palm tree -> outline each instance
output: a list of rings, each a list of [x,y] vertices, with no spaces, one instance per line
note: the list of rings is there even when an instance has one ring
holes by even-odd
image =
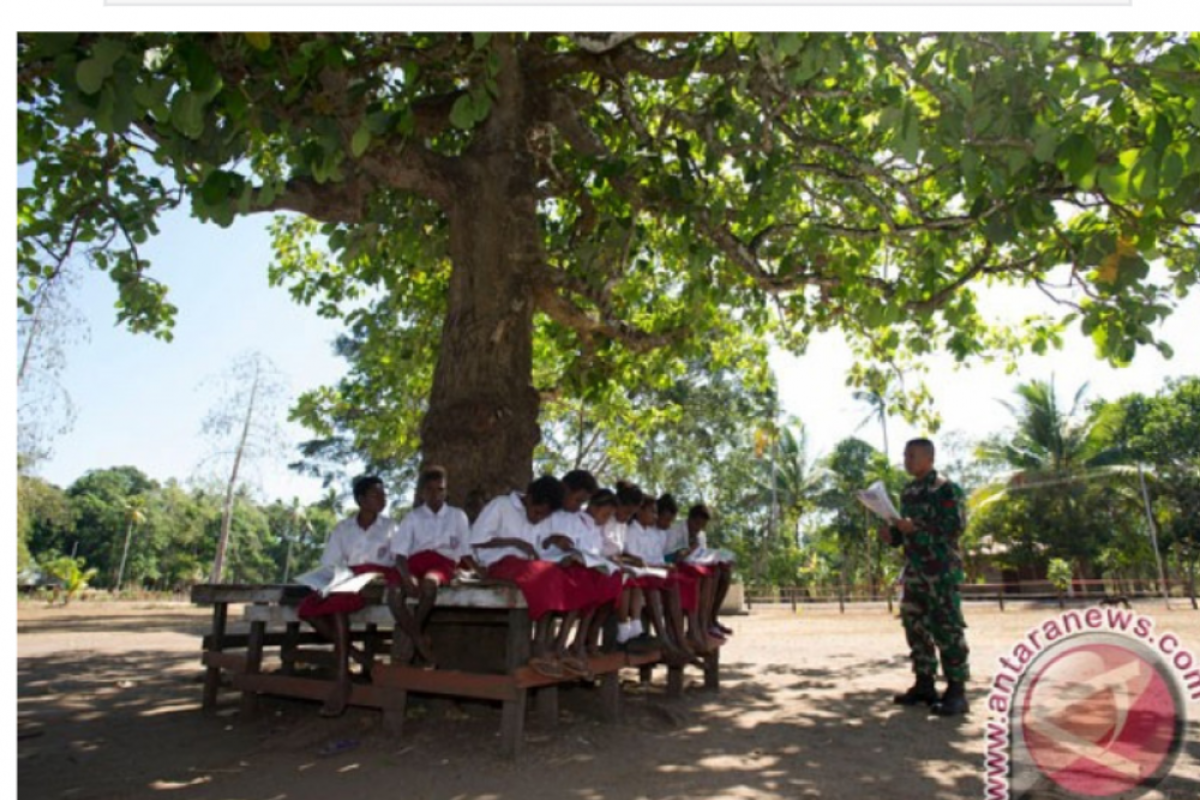
[[[802,422],[797,421],[793,426],[784,426],[768,438],[766,451],[770,458],[769,472],[755,481],[754,492],[758,501],[771,509],[768,539],[756,554],[754,570],[756,580],[762,577],[766,558],[774,543],[774,536],[782,520],[793,533],[801,514],[809,507],[820,488],[825,472],[808,459],[807,431]]]
[[[291,566],[293,545],[295,541],[297,532],[302,537],[306,534],[312,534],[312,526],[298,497],[294,497],[291,506],[288,510],[288,527],[286,533],[287,548],[284,568],[283,583],[287,583],[289,578]]]
[[[145,499],[141,496],[131,496],[124,501],[124,509],[127,521],[127,527],[122,556],[115,584],[115,588],[119,591],[122,586],[129,548],[134,528],[145,520],[143,509],[145,505]]]
[[[1098,555],[1097,549],[1106,535],[1091,514],[1086,485],[1089,480],[1128,471],[1127,467],[1115,466],[1121,450],[1113,445],[1113,429],[1120,415],[1110,403],[1095,413],[1085,415],[1083,401],[1089,385],[1085,383],[1076,390],[1067,409],[1062,407],[1052,378],[1048,381],[1034,380],[1017,385],[1015,402],[1000,401],[1013,415],[1016,425],[1012,434],[982,443],[977,452],[980,458],[1010,467],[1012,471],[975,492],[970,500],[971,509],[980,511],[997,502],[1015,499],[1014,492],[1024,493],[1020,542],[1028,559],[1045,546],[1062,555],[1069,555],[1081,569]]]
[[[853,392],[853,399],[866,404],[869,408],[869,412],[857,426],[856,431],[876,419],[879,421],[882,430],[883,454],[886,459],[890,459],[889,443],[887,427],[888,407],[886,398],[881,394],[872,390],[860,391]]]
[[[1034,380],[1016,386],[1017,402],[1000,401],[1016,419],[1016,431],[1009,441],[985,443],[979,450],[982,457],[1007,464],[1019,472],[1016,485],[1065,479],[1078,475],[1086,469],[1112,463],[1116,450],[1111,447],[1111,429],[1115,416],[1106,410],[1095,416],[1081,418],[1082,402],[1088,388],[1087,382],[1080,386],[1066,411],[1060,409],[1053,378],[1049,381]]]

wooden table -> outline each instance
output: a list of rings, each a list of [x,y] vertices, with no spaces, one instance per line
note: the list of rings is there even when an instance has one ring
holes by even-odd
[[[423,669],[375,658],[395,648],[392,616],[382,598],[381,587],[371,587],[364,593],[369,605],[351,615],[352,639],[363,651],[372,682],[353,684],[349,704],[382,709],[386,728],[397,734],[402,731],[409,692],[499,701],[502,705],[501,744],[504,754],[515,757],[521,749],[528,700],[532,691],[540,720],[554,726],[558,717],[558,684],[576,679],[547,678],[528,667],[533,630],[521,592],[511,583],[486,583],[442,586],[427,626],[438,660],[438,669]],[[330,679],[296,675],[297,663],[333,664],[327,641],[314,631],[303,630],[295,608],[308,590],[296,585],[256,585],[210,584],[193,586],[192,601],[213,607],[212,633],[204,637],[202,661],[206,668],[203,709],[214,711],[223,677],[241,692],[242,713],[253,714],[260,693],[321,700],[329,694]],[[588,660],[599,681],[603,717],[614,720],[620,716],[620,669],[638,667],[644,682],[662,658],[656,650],[643,654],[607,653]],[[250,627],[247,634],[230,634],[227,630],[229,605],[243,604]],[[683,667],[668,664],[667,694],[682,693]],[[278,648],[281,666],[278,672],[263,673],[264,654],[268,648]],[[719,661],[715,654],[706,661],[705,686],[717,688]],[[320,649],[304,647],[318,643]]]

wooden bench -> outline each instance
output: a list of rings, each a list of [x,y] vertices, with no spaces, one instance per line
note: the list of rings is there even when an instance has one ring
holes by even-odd
[[[402,731],[409,692],[498,701],[502,705],[501,748],[506,755],[514,757],[520,753],[528,701],[532,692],[540,722],[551,727],[558,721],[558,685],[578,679],[545,677],[528,667],[533,630],[522,595],[513,584],[485,582],[441,587],[426,632],[432,637],[439,668],[423,669],[376,658],[396,648],[391,612],[383,601],[381,587],[370,587],[363,593],[369,605],[350,615],[353,642],[359,645],[371,683],[353,683],[349,704],[382,709],[386,728],[397,735]],[[314,631],[303,631],[296,607],[308,590],[292,585],[196,585],[192,591],[192,602],[214,606],[212,632],[204,637],[202,661],[206,668],[203,709],[213,712],[223,678],[241,693],[242,713],[254,714],[260,693],[322,701],[329,694],[330,680],[297,674],[296,665],[310,663],[333,665],[327,642]],[[641,681],[650,682],[655,666],[667,666],[667,695],[678,696],[683,690],[683,665],[663,663],[658,650],[639,655],[615,651],[589,659],[590,668],[599,680],[602,716],[610,721],[620,718],[620,670],[638,667]],[[244,603],[248,634],[228,634],[228,606]],[[705,660],[705,687],[715,689],[719,686],[719,655],[714,653]],[[266,648],[278,648],[281,667],[276,673],[262,671]]]

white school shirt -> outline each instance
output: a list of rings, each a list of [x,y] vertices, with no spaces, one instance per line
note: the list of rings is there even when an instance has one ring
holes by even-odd
[[[665,553],[674,553],[682,549],[687,549],[689,546],[689,541],[687,525],[686,521],[681,521],[676,523],[665,532],[663,545]]]
[[[602,528],[591,515],[585,512],[580,512],[575,521],[575,527],[572,533],[572,538],[575,542],[577,549],[596,555],[604,555],[605,541]]]
[[[579,524],[578,518],[583,516],[584,511],[572,512],[559,509],[536,526],[536,545],[539,555],[544,558],[548,553],[548,548],[544,541],[549,537],[556,534],[566,536],[578,545],[576,535]]]
[[[419,506],[408,513],[397,526],[391,540],[392,555],[409,557],[417,553],[431,550],[455,561],[470,553],[470,524],[464,511],[444,503],[436,514],[425,505]]]
[[[321,557],[321,565],[330,567],[375,564],[390,566],[394,561],[391,552],[390,542],[395,526],[394,520],[384,515],[378,516],[372,525],[365,530],[360,527],[356,515],[340,521],[331,533]]]
[[[495,538],[519,538],[537,547],[538,527],[530,524],[520,492],[513,492],[493,499],[487,504],[475,521],[471,529],[470,545],[482,544]],[[492,547],[488,548],[472,548],[473,554],[483,566],[488,567],[509,555],[528,558],[527,554],[514,547]]]
[[[659,566],[665,564],[663,545],[665,537],[657,527],[646,529],[638,521],[634,520],[628,524],[625,543],[625,552],[641,559],[649,566]]]
[[[602,529],[601,554],[608,558],[614,558],[624,552],[625,542],[627,531],[627,524],[618,521],[614,515]]]

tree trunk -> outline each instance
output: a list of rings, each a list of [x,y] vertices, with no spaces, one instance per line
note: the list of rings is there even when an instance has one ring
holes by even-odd
[[[262,367],[261,361],[256,359],[253,382],[244,420],[242,432],[238,443],[228,484],[223,508],[221,529],[211,577],[211,583],[221,583],[225,560],[230,534],[236,484],[241,462],[249,435],[254,414]]]
[[[540,438],[538,423],[540,397],[532,382],[534,293],[531,278],[541,259],[540,231],[537,218],[532,166],[512,157],[505,147],[486,148],[487,137],[480,140],[480,158],[464,159],[455,198],[448,209],[452,266],[447,309],[428,410],[421,428],[423,463],[443,465],[448,471],[449,503],[463,508],[472,519],[489,499],[515,489],[522,491],[531,479],[533,451]],[[491,136],[503,135],[505,125],[517,129],[516,120],[488,119]]]

